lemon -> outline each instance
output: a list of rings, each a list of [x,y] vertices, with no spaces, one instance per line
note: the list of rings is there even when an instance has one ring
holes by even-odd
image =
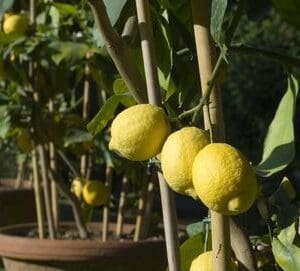
[[[81,177],[77,177],[72,181],[71,186],[71,192],[75,194],[77,198],[79,198],[80,199],[82,195],[83,189],[84,184],[86,183],[86,179]]]
[[[26,15],[20,14],[11,14],[13,15],[9,15],[5,16],[5,19],[3,25],[3,29],[4,33],[9,34],[11,34],[24,35],[28,27],[28,18]]]
[[[192,178],[192,167],[194,159],[198,152],[209,143],[209,138],[207,134],[204,130],[199,129],[195,127],[185,127],[171,134],[167,139],[163,146],[161,154],[161,165],[163,174],[167,182],[171,189],[178,193],[190,196],[197,199],[197,195],[194,189]]]
[[[193,260],[190,269],[190,271],[213,271],[212,264],[213,266],[213,255],[212,251],[208,251],[201,254],[196,258]],[[231,268],[231,270],[229,271],[235,271],[237,270],[237,266],[234,261],[232,261]]]
[[[258,190],[257,180],[253,169],[248,161],[243,154],[233,147],[227,144],[221,143],[214,143],[206,146],[198,153],[194,161],[192,169],[193,182],[195,190],[198,196],[205,205],[212,210],[225,215],[235,215],[247,211],[255,201]]]
[[[88,180],[84,186],[83,188],[82,195],[84,200],[88,205],[95,206],[99,206],[104,204],[108,201],[109,197],[109,191],[107,186],[103,183],[99,181]]]
[[[150,159],[160,153],[163,144],[170,132],[170,126],[167,117],[162,108],[149,104],[140,104],[128,108],[118,114],[112,123],[111,130],[111,139],[109,145],[109,149],[115,151],[127,159],[134,161],[142,161]]]

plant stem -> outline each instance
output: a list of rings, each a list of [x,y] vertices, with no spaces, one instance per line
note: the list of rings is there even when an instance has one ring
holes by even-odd
[[[143,56],[146,80],[149,103],[161,106],[161,96],[154,50],[152,30],[152,25],[150,15],[149,4],[148,0],[136,0],[137,15]],[[162,174],[158,172],[158,176],[160,187],[164,225],[166,243],[169,269],[171,271],[179,271],[181,267],[179,249],[179,243],[177,229],[177,221],[175,203],[174,195],[168,186]]]
[[[213,46],[210,34],[210,12],[211,0],[205,0],[201,1],[195,0],[191,0],[194,25],[194,29],[196,46],[202,92],[208,87],[209,80],[213,70],[214,56]],[[229,221],[228,217],[215,212],[211,210],[212,245],[213,251],[213,270],[224,271],[230,270],[230,240]],[[220,142],[224,141],[224,127],[222,111],[221,97],[217,88],[213,85],[209,101],[209,105],[205,105],[203,109],[204,113],[204,118],[205,128],[209,128],[211,121],[214,128],[212,132],[214,141]]]
[[[123,229],[124,215],[124,209],[126,202],[126,196],[128,188],[128,179],[126,175],[124,175],[122,179],[122,186],[120,195],[119,200],[119,204],[117,216],[116,234],[117,238],[120,238],[122,234]]]
[[[39,238],[44,240],[45,236],[45,232],[44,213],[44,207],[42,203],[42,195],[39,176],[37,158],[36,148],[34,147],[32,151],[32,161],[33,179],[34,187],[35,199],[36,209],[37,219]]]
[[[81,208],[78,200],[76,197],[64,183],[55,172],[54,173],[50,167],[48,173],[48,174],[51,180],[56,183],[57,186],[60,191],[68,200],[71,205],[72,208],[75,221],[79,234],[80,238],[85,239],[88,237],[88,233],[81,214]]]
[[[276,62],[282,65],[290,66],[294,66],[295,67],[300,68],[300,59],[284,55],[264,49],[257,48],[240,44],[234,44],[236,45],[231,45],[228,49],[230,53],[245,54],[250,56],[262,58],[271,60],[272,61]]]
[[[94,16],[95,22],[102,37],[106,45],[107,50],[115,64],[119,72],[126,83],[129,89],[137,102],[142,103],[147,103],[146,88],[144,80],[138,69],[135,64],[131,55],[131,51],[128,45],[123,38],[119,36],[112,26],[108,17],[105,6],[102,0],[89,0],[87,1],[90,6]]]
[[[48,167],[44,148],[40,143],[37,147],[38,152],[39,152],[41,168],[41,172],[43,184],[44,200],[45,201],[46,213],[47,221],[48,223],[49,237],[51,240],[55,239],[56,235],[54,228],[53,214],[52,212],[51,203],[50,188],[48,176]]]
[[[59,154],[63,161],[64,161],[71,171],[73,173],[74,177],[79,177],[80,175],[72,164],[66,156],[61,150],[57,150],[58,155]]]
[[[109,193],[109,199],[107,203],[105,205],[103,209],[103,213],[102,230],[102,241],[106,241],[108,237],[109,229],[109,224],[110,206],[110,199],[112,183],[113,172],[113,168],[112,167],[107,165],[106,167],[105,178],[106,176],[105,182],[105,186],[108,187]]]

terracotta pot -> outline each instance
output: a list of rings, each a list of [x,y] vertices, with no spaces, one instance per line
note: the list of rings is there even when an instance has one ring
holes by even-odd
[[[167,264],[165,245],[164,241],[160,240],[146,240],[135,242],[130,240],[101,242],[101,240],[44,240],[33,238],[25,237],[27,232],[35,228],[35,224],[12,226],[0,229],[0,253],[3,257],[4,266],[6,271],[90,271],[165,271]],[[134,228],[130,225],[126,225],[123,230],[129,232]],[[61,227],[70,227],[70,224],[63,223]],[[96,224],[98,230],[101,224]]]
[[[13,188],[15,183],[13,179],[0,179],[0,226],[12,225],[14,224],[27,223],[36,221],[35,202],[34,196],[34,192],[32,188],[30,188],[30,182],[27,181],[23,182],[23,188],[17,189]]]

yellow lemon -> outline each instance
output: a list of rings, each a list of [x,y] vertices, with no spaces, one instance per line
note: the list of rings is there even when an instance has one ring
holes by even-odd
[[[212,251],[208,251],[201,254],[196,258],[193,260],[190,269],[190,271],[213,271],[212,265],[213,263],[213,255]],[[231,268],[231,270],[229,271],[234,271],[238,270],[237,267],[237,266],[234,261],[232,261]]]
[[[163,146],[161,154],[161,165],[163,174],[168,184],[175,192],[197,198],[197,195],[194,189],[192,178],[192,168],[193,162],[195,157],[202,148],[209,144],[209,138],[207,134],[204,130],[199,129],[195,127],[185,127],[171,134],[167,139]]]
[[[159,154],[166,139],[170,132],[170,126],[166,115],[162,108],[149,104],[140,104],[128,108],[118,114],[112,123],[111,130],[111,140],[109,144],[109,149],[115,151],[127,159],[134,161],[142,161],[147,160]]]
[[[79,198],[80,199],[82,195],[83,189],[84,184],[86,183],[86,179],[81,177],[77,177],[72,181],[71,186],[71,192],[75,194],[77,198]]]
[[[248,161],[243,154],[233,147],[227,144],[221,143],[214,143],[206,146],[196,155],[193,165],[192,172],[194,188],[198,196],[205,205],[212,210],[227,215],[235,215],[247,211],[255,201],[258,190],[257,180],[253,169]]]
[[[20,14],[11,14],[13,15],[9,15],[5,16],[5,19],[3,25],[3,29],[4,33],[9,34],[13,34],[24,35],[28,27],[28,18],[26,15]]]
[[[108,201],[109,197],[109,190],[107,186],[102,182],[98,181],[88,180],[84,186],[83,188],[82,195],[84,200],[88,205],[95,206],[99,206],[104,204]]]

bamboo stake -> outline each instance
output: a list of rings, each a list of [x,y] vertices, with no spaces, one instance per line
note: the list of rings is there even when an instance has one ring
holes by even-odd
[[[102,241],[106,241],[108,237],[109,229],[109,221],[110,209],[109,204],[110,206],[110,201],[109,199],[108,201],[104,207],[103,209],[103,213],[102,232]],[[112,167],[107,165],[106,170],[105,177],[106,175],[105,186],[108,187],[109,193],[109,195],[111,195],[112,178],[113,174],[113,169]],[[110,196],[109,197],[110,200]]]
[[[143,239],[147,238],[149,230],[151,219],[152,210],[154,194],[154,185],[153,178],[156,178],[157,180],[157,176],[156,174],[152,174],[150,181],[148,183],[146,199],[144,211],[143,223],[141,233],[141,239]]]
[[[51,240],[55,239],[56,235],[54,228],[53,214],[52,211],[51,206],[50,187],[50,183],[48,177],[48,167],[46,159],[44,147],[40,144],[37,147],[39,153],[41,166],[41,172],[43,184],[44,200],[45,201],[46,213],[47,221],[48,223],[49,237]]]
[[[157,68],[154,51],[152,31],[152,27],[149,9],[149,4],[147,0],[136,0],[136,4],[138,21],[143,56],[146,79],[147,90],[149,103],[159,105],[160,107],[161,103],[160,88],[158,78]],[[177,221],[174,195],[168,186],[162,174],[158,172],[158,177],[159,181],[163,215],[168,260],[169,270],[172,271],[179,271],[181,267],[179,249],[179,243],[177,229]]]
[[[40,177],[38,168],[38,164],[37,151],[35,141],[34,146],[32,152],[32,164],[33,176],[34,188],[36,208],[37,219],[39,236],[40,240],[45,238],[45,232],[44,213],[45,215],[44,207],[42,199],[42,194],[41,190]],[[32,109],[31,124],[32,122],[32,129],[33,135],[36,131],[37,126],[36,123],[36,109],[39,98],[38,94],[35,90],[34,85],[34,62],[29,62],[29,78],[31,79],[33,86],[33,97],[34,103]],[[35,0],[29,0],[29,8],[30,24],[35,26]]]
[[[192,6],[195,38],[200,78],[202,91],[204,91],[208,85],[209,79],[213,69],[214,61],[214,54],[212,46],[213,46],[210,35],[210,12],[211,0],[204,0],[200,1],[196,0],[191,0]],[[230,270],[230,241],[229,220],[227,216],[224,216],[211,210],[212,245],[213,251],[213,270],[222,271],[226,271]],[[203,109],[204,115],[205,128],[211,131],[214,141],[221,142],[225,140],[224,131],[224,126],[222,112],[221,95],[220,97],[219,89],[215,87],[212,91],[209,101],[209,106],[205,105]]]
[[[84,121],[87,121],[89,116],[89,112],[90,94],[90,88],[89,69],[88,64],[86,64],[84,73],[85,75],[83,93],[83,102],[82,113],[82,117]],[[82,156],[81,154],[80,165],[80,170],[81,176],[87,177],[86,176],[87,172],[88,160],[88,156],[90,155],[84,154]]]
[[[53,215],[55,232],[56,231],[58,230],[59,218],[59,214],[58,197],[58,193],[56,183],[53,181],[51,181],[51,200]],[[53,142],[50,142],[49,145],[49,153],[50,163],[50,167],[52,171],[57,172],[57,168],[56,153],[55,147]],[[54,104],[52,98],[49,102],[49,112],[53,112],[54,110]]]
[[[18,170],[16,180],[15,187],[16,189],[20,189],[22,182],[24,179],[25,175],[25,171],[27,156],[26,158],[18,163]]]
[[[124,210],[126,202],[126,196],[128,188],[128,179],[126,175],[124,175],[122,179],[122,186],[120,196],[118,211],[117,216],[116,234],[117,238],[120,238],[122,234],[123,229],[124,215]]]
[[[144,215],[145,207],[147,199],[147,195],[148,181],[146,177],[144,177],[142,185],[141,194],[141,195],[138,202],[138,207],[136,219],[135,228],[134,241],[137,241],[141,239],[142,237],[142,229],[144,221]]]
[[[38,168],[37,157],[36,149],[35,146],[32,152],[32,161],[33,179],[34,189],[35,199],[36,211],[38,228],[39,238],[44,240],[45,236],[45,232],[44,213],[44,207],[42,203],[42,194],[41,190],[40,183]]]

